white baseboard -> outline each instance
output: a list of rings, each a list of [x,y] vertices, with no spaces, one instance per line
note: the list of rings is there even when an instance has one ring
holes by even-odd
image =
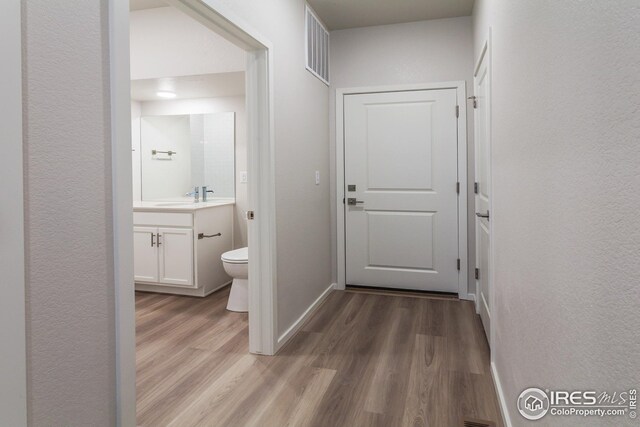
[[[495,363],[491,362],[491,372],[494,383],[498,396],[498,400],[504,423],[505,427],[512,427],[511,421],[507,404],[500,380],[496,368]]]
[[[335,283],[332,283],[307,309],[293,324],[293,325],[284,332],[278,339],[277,345],[277,349],[280,349],[290,338],[294,336],[299,329],[311,316],[337,286]]]

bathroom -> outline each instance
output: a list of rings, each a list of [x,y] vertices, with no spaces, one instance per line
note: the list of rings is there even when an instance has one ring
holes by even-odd
[[[223,346],[230,336],[242,342],[247,353],[248,327],[247,132],[245,101],[245,52],[177,9],[161,3],[133,2],[130,18],[131,49],[132,175],[134,242],[134,271],[136,295],[138,394],[138,413],[147,420],[154,415],[147,414],[149,391],[158,387],[158,373],[145,377],[145,367],[175,358],[182,333],[192,334],[191,326],[198,327],[204,319],[220,328],[214,327],[196,335],[201,339],[186,343],[186,347],[214,349]],[[183,325],[162,345],[153,339],[159,328],[178,321]],[[190,359],[182,356],[182,361],[188,365]]]

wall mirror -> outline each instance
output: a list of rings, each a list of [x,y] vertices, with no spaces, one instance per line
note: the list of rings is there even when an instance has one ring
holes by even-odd
[[[143,116],[140,120],[141,196],[143,201],[176,200],[184,200],[186,193],[193,191],[194,187],[206,186],[215,192],[207,198],[235,198],[235,112],[223,112],[221,113],[176,115],[152,116]]]

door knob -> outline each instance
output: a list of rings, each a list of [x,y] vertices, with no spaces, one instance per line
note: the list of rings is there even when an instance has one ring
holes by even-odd
[[[347,200],[347,204],[349,205],[353,205],[362,204],[364,203],[364,201],[360,201],[355,198],[348,198]]]
[[[476,213],[476,215],[477,217],[489,219],[490,217],[489,211],[487,210],[486,214],[478,213]]]

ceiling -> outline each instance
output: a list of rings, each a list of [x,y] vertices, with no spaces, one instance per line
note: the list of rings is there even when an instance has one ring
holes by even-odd
[[[132,11],[137,10],[141,10],[155,8],[169,6],[166,2],[162,0],[130,0],[130,10]]]
[[[136,80],[131,80],[131,99],[137,101],[152,101],[163,100],[155,93],[159,91],[170,91],[176,94],[175,99],[183,99],[206,98],[238,96],[245,94],[245,79],[244,72],[230,72],[213,74]]]
[[[327,26],[331,30],[411,22],[424,20],[448,18],[464,16],[471,16],[474,0],[307,0],[311,6]]]

